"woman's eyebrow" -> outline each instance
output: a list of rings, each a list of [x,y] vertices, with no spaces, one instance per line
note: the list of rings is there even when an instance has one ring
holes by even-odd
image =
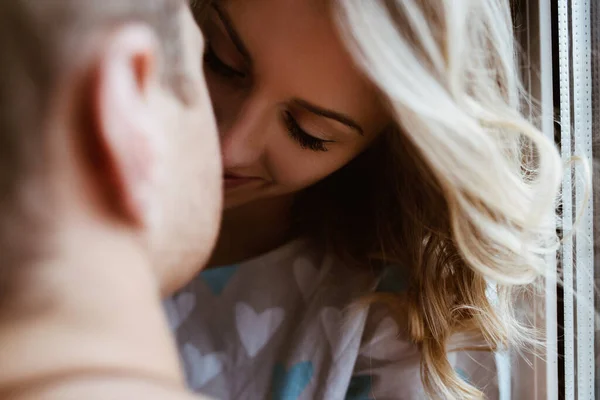
[[[312,104],[307,101],[300,99],[294,99],[293,103],[301,107],[314,114],[327,118],[332,119],[345,125],[349,127],[358,132],[361,136],[364,135],[364,131],[360,125],[349,117],[341,113],[331,110],[326,109],[316,105]]]
[[[241,55],[245,58],[247,63],[251,66],[252,64],[252,58],[246,46],[235,28],[233,23],[231,19],[224,9],[217,4],[213,4],[213,8],[216,12],[228,35],[236,48]]]

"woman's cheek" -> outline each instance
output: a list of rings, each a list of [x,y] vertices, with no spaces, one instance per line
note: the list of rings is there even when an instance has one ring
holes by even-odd
[[[312,153],[301,157],[293,157],[291,156],[279,158],[279,162],[276,168],[276,179],[278,183],[287,187],[288,189],[296,191],[302,190],[320,181],[346,165],[351,159],[339,157],[333,157],[334,155],[329,152],[313,152],[309,150],[299,149],[303,153]]]

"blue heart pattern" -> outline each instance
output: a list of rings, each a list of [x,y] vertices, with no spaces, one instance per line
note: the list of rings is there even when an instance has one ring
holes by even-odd
[[[345,400],[370,400],[369,394],[371,393],[372,389],[372,377],[368,375],[358,376],[352,377],[348,390],[345,397]]]
[[[215,296],[219,296],[223,291],[227,285],[230,279],[234,276],[238,269],[237,265],[232,266],[220,267],[216,268],[207,270],[201,273],[201,277],[210,289]]]
[[[277,364],[274,369],[273,374],[272,400],[297,400],[310,382],[313,375],[313,364],[309,361],[294,364],[287,372],[283,365]]]

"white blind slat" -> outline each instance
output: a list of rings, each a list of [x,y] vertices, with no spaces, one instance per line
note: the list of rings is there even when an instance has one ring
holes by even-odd
[[[575,267],[577,300],[576,307],[577,377],[577,395],[579,399],[594,399],[594,324],[594,312],[593,229],[593,203],[591,197],[592,189],[588,180],[584,179],[586,172],[582,164],[576,164],[575,204],[577,208],[584,207],[582,217],[577,226]],[[575,154],[580,154],[587,160],[592,160],[592,113],[591,34],[590,17],[591,5],[590,0],[572,0],[573,85],[574,139]]]
[[[565,377],[565,399],[575,399],[575,323],[573,291],[574,287],[573,264],[573,242],[571,234],[573,227],[573,218],[572,211],[573,207],[572,176],[570,172],[564,175],[562,189],[562,230],[564,238],[561,257],[564,300],[564,351]],[[569,7],[569,0],[558,0],[559,67],[560,103],[561,151],[563,160],[566,164],[571,158],[572,154],[571,145],[571,106],[570,83],[571,79],[570,50]]]

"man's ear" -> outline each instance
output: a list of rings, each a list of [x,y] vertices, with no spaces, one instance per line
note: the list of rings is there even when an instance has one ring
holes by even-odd
[[[151,213],[150,206],[156,175],[156,169],[159,159],[161,132],[160,116],[156,115],[156,110],[153,104],[157,88],[160,87],[158,43],[151,29],[142,25],[132,25],[124,27],[113,33],[105,44],[96,77],[95,112],[98,141],[105,153],[108,175],[106,192],[114,206],[131,222],[142,225],[146,223]]]

